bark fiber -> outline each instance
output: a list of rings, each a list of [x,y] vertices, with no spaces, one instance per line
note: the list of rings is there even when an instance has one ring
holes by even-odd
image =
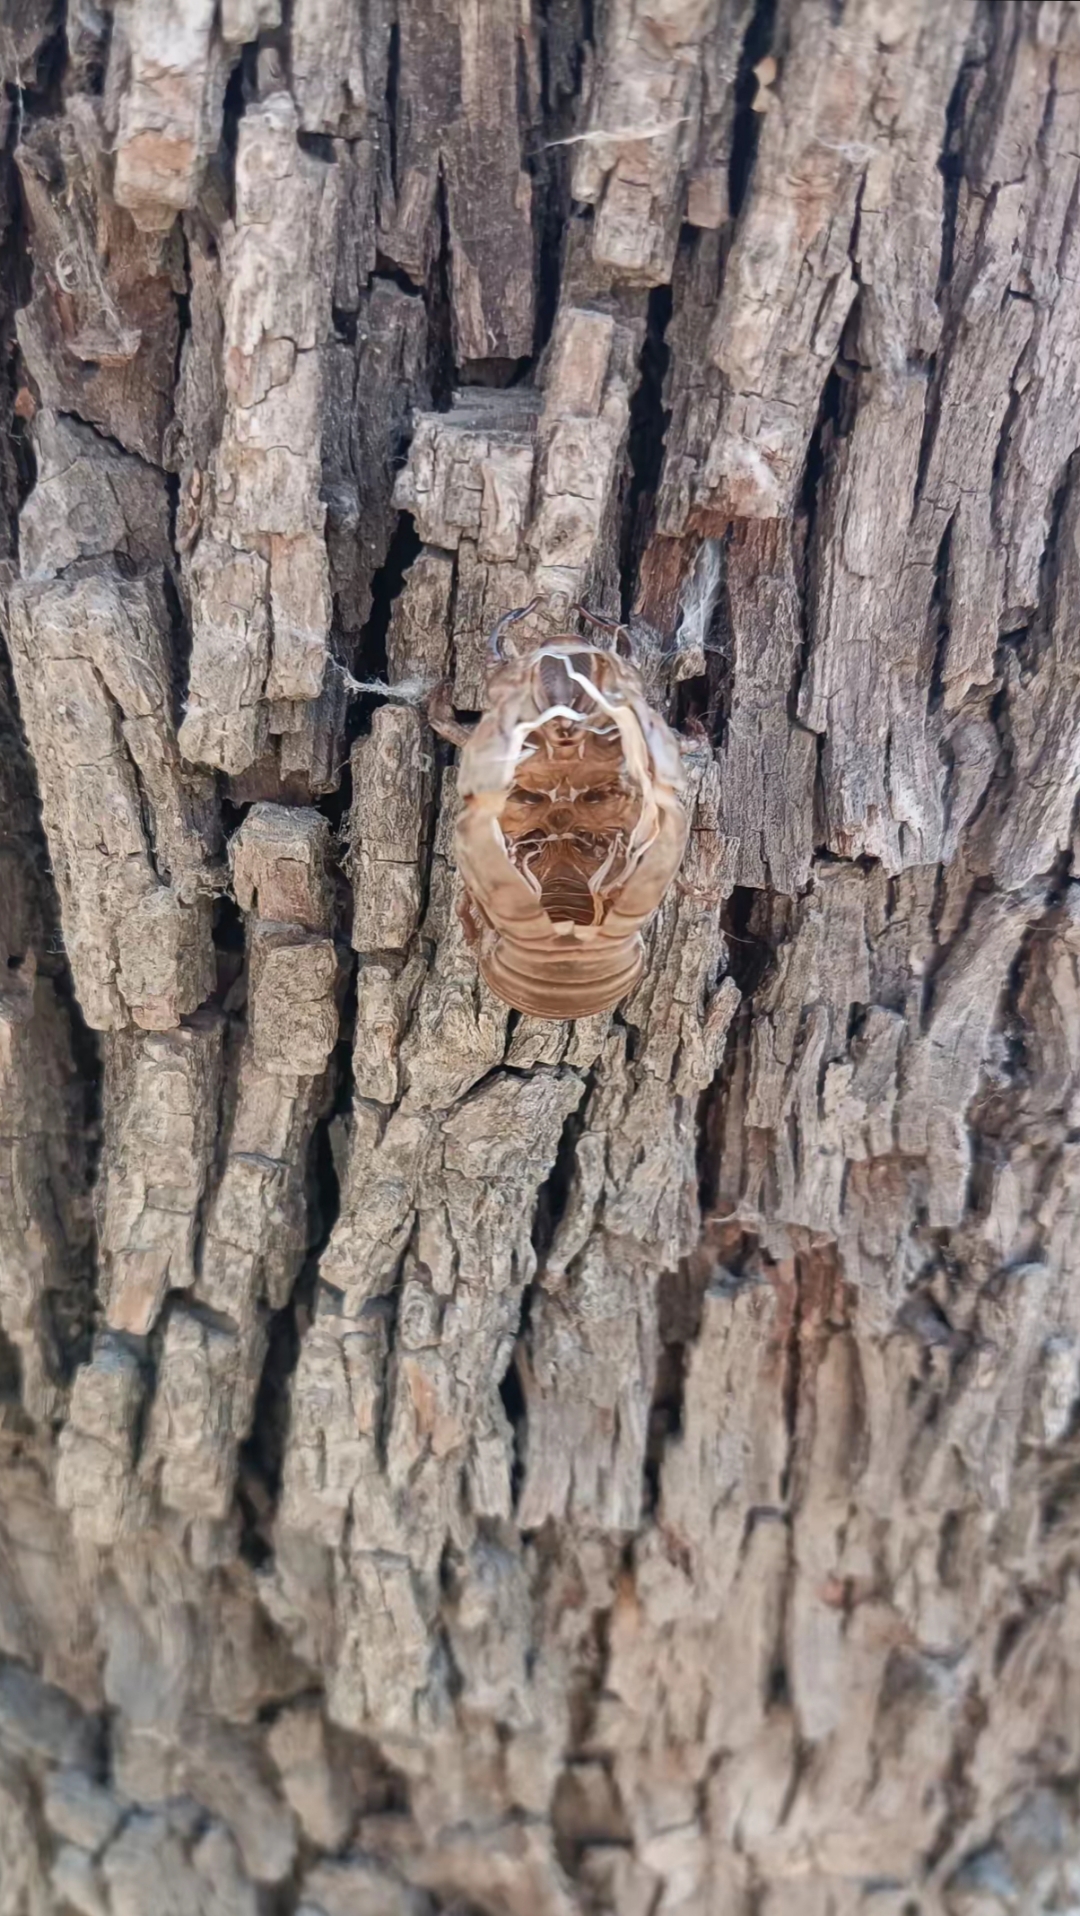
[[[0,1916],[1030,1916],[1080,1907],[1080,886],[1072,876],[1080,729],[1080,8],[1053,0],[72,0],[67,0],[10,0],[0,13],[4,137],[0,205]],[[527,635],[565,626],[575,600],[629,618],[651,694],[685,735],[694,820],[686,864],[651,932],[645,979],[616,1014],[560,1026],[511,1014],[480,984],[456,913],[454,748],[430,728],[427,699],[475,718],[490,627],[538,593]]]

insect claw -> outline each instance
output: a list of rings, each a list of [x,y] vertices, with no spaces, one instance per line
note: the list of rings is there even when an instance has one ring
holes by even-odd
[[[595,613],[579,601],[571,609],[587,622],[600,629],[615,634],[614,650],[617,654],[622,650],[623,656],[632,657],[633,648],[628,626],[623,621],[610,618],[605,615]],[[620,649],[620,639],[623,643]]]
[[[712,749],[712,740],[708,729],[696,714],[690,714],[683,721],[684,735],[680,741],[683,751],[690,753]]]
[[[460,749],[468,743],[475,728],[457,719],[454,714],[450,696],[451,682],[447,679],[436,685],[429,694],[425,704],[426,717],[433,731],[439,736]]]
[[[502,642],[502,636],[507,627],[527,617],[540,602],[540,595],[536,595],[526,606],[514,609],[503,615],[495,625],[489,639],[489,649],[495,658],[502,662],[506,662],[506,655]]]
[[[721,889],[713,887],[703,887],[681,878],[675,878],[674,889],[677,895],[705,908],[713,909],[723,903],[725,895]]]

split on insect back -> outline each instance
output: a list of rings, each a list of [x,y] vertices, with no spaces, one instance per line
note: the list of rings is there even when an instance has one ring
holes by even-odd
[[[554,636],[520,658],[507,658],[501,644],[504,628],[533,609],[528,606],[496,626],[483,715],[462,752],[459,779],[462,806],[456,831],[456,856],[466,891],[461,917],[483,976],[493,991],[512,1008],[548,1019],[576,1018],[611,1009],[637,983],[645,963],[642,928],[660,905],[679,868],[689,831],[679,739],[649,705],[637,669],[612,646],[598,646],[571,634]]]

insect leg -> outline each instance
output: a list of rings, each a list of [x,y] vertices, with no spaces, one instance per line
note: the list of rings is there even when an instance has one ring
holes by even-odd
[[[433,730],[441,737],[461,749],[468,743],[476,727],[458,720],[454,714],[450,696],[450,681],[444,680],[433,689],[426,701],[426,716]]]
[[[689,821],[681,805],[669,795],[659,808],[659,827],[627,882],[611,899],[605,924],[612,934],[625,937],[635,930],[656,910],[676,875],[684,853],[689,829]]]
[[[539,885],[531,882],[510,862],[504,838],[498,827],[498,802],[488,795],[465,802],[459,814],[455,832],[456,863],[465,885],[484,915],[500,934],[525,945],[545,942],[551,935],[550,922],[541,904]]]
[[[629,658],[634,654],[629,629],[624,622],[593,612],[581,602],[577,602],[571,609],[589,623],[600,629],[615,634],[614,649],[616,653]]]
[[[499,660],[505,662],[506,656],[502,641],[503,634],[509,626],[527,617],[540,602],[539,594],[525,606],[514,609],[502,616],[495,625],[489,640],[489,650]]]

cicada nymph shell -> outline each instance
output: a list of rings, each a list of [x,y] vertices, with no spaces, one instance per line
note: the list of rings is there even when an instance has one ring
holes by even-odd
[[[456,834],[457,862],[467,893],[461,914],[483,976],[494,992],[511,1007],[547,1019],[577,1018],[610,1009],[638,982],[644,963],[642,928],[657,909],[679,869],[688,832],[681,753],[675,733],[648,704],[637,669],[614,653],[567,634],[540,645],[526,657],[494,665],[489,674],[485,712],[461,754],[459,785],[463,801]]]

